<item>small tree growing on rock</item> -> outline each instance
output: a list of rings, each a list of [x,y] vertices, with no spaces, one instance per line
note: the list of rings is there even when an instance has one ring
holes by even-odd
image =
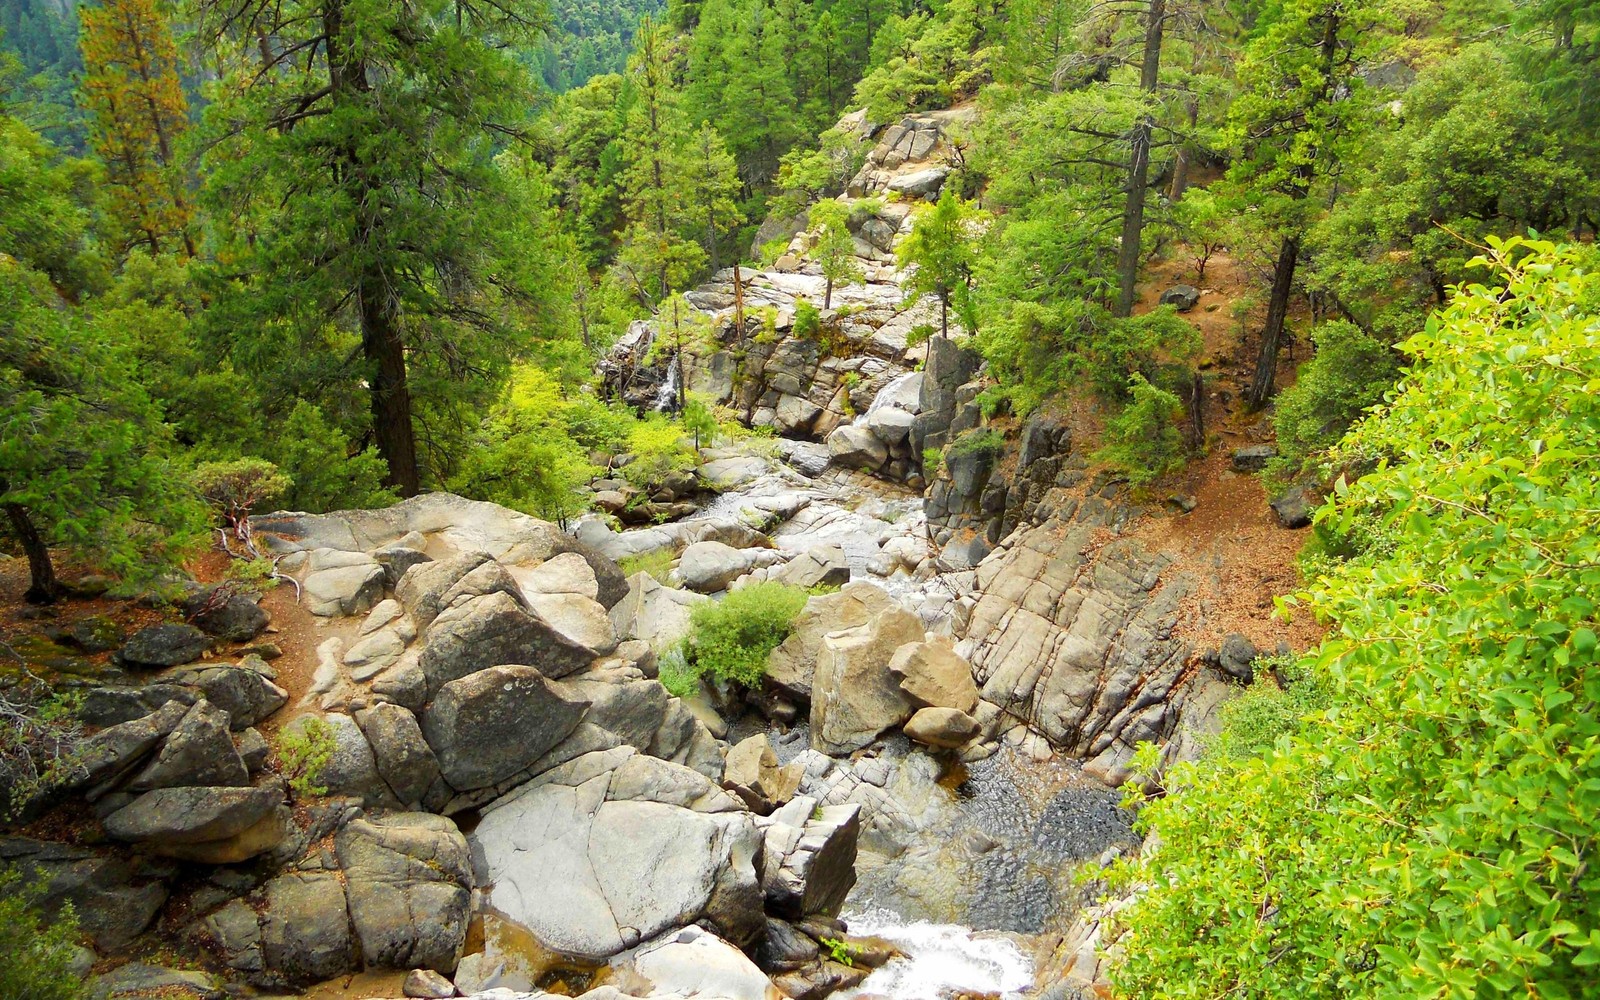
[[[821,269],[826,282],[823,309],[831,309],[831,295],[836,285],[864,281],[864,274],[858,262],[848,228],[848,210],[843,203],[833,200],[824,200],[812,206],[809,217],[817,241],[810,253]]]
[[[902,268],[916,267],[905,286],[916,298],[929,293],[936,295],[940,302],[940,333],[949,337],[948,313],[952,303],[962,310],[967,299],[977,258],[977,243],[987,214],[957,197],[947,185],[935,206],[920,208],[915,215],[911,232],[898,249],[898,262]]]

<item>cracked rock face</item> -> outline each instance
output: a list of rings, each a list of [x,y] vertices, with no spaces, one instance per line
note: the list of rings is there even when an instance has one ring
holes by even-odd
[[[1167,559],[1130,538],[1099,542],[1121,515],[1121,508],[1093,496],[1068,503],[1042,524],[1020,530],[976,568],[977,585],[959,649],[970,657],[984,698],[1043,733],[1054,745],[1088,761],[1089,771],[1116,783],[1126,779],[1125,765],[1138,741],[1184,740],[1180,719],[1201,730],[1230,690],[1217,672],[1191,664],[1189,644],[1174,629],[1187,620],[1184,601],[1194,590],[1195,580],[1170,570]]]
[[[755,866],[761,839],[752,816],[732,797],[694,770],[642,755],[626,746],[585,755],[550,771],[494,805],[471,836],[492,885],[489,903],[529,930],[548,948],[576,959],[600,962],[667,930],[705,919],[733,943],[750,943],[763,928],[762,892]]]

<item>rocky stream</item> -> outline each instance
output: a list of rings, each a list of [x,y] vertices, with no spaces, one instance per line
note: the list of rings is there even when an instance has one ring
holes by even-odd
[[[406,970],[406,996],[789,998],[1011,996],[1097,996],[1110,923],[1095,870],[1140,845],[1117,790],[1138,741],[1160,741],[1172,758],[1194,753],[1220,702],[1250,678],[1256,650],[1243,640],[1201,650],[1185,638],[1207,611],[1192,573],[1125,531],[1141,512],[1114,478],[1093,475],[1061,417],[1038,413],[1000,440],[975,401],[986,382],[979,357],[955,338],[923,337],[935,306],[906,302],[891,253],[916,199],[936,194],[949,154],[947,113],[859,133],[870,154],[847,199],[866,281],[836,290],[819,335],[794,330],[796,299],[824,297],[801,230],[772,270],[720,275],[688,297],[710,320],[715,343],[679,358],[659,347],[654,323],[637,323],[602,367],[610,392],[637,407],[671,406],[678,379],[774,435],[703,450],[697,470],[644,493],[612,473],[591,484],[596,512],[565,528],[487,503],[431,493],[384,510],[259,516],[252,525],[317,621],[316,676],[292,697],[258,639],[267,617],[247,596],[196,587],[199,615],[134,634],[117,654],[121,674],[84,695],[93,734],[87,771],[73,786],[105,831],[101,844],[3,837],[0,855],[44,876],[49,906],[75,905],[92,940],[107,997],[288,993],[371,969]],[[675,698],[655,678],[695,606],[762,579],[816,589],[755,691]],[[293,793],[269,762],[261,727],[327,747],[315,796]],[[164,964],[132,946],[154,934],[201,957],[188,967]],[[657,553],[670,557],[670,572],[623,574],[618,561]]]

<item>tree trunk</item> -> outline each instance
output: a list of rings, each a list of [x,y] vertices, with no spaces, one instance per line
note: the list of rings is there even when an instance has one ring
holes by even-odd
[[[825,288],[825,298],[824,309],[831,309],[831,295],[833,288],[833,278],[827,278]]]
[[[30,585],[24,595],[25,600],[32,604],[52,604],[64,595],[67,589],[57,580],[48,547],[32,520],[26,507],[15,502],[4,505],[8,520],[28,559],[30,571]]]
[[[948,296],[944,294],[939,295],[941,308],[940,314],[941,324],[941,335],[948,340]]]
[[[1135,297],[1147,187],[1151,136],[1154,125],[1151,113],[1147,110],[1138,117],[1130,137],[1130,156],[1118,262],[1119,292],[1115,316],[1130,316]],[[1141,72],[1141,89],[1147,97],[1153,94],[1159,82],[1159,65],[1162,42],[1165,0],[1150,0],[1146,18],[1146,31]]]
[[[1189,400],[1191,433],[1191,451],[1198,453],[1203,450],[1206,440],[1204,417],[1204,382],[1202,374],[1197,370],[1193,374]]]
[[[736,328],[738,337],[744,337],[744,313],[742,287],[741,266],[736,258],[733,268],[733,286]]]
[[[337,169],[358,194],[356,229],[364,243],[356,300],[364,356],[370,367],[368,378],[370,408],[377,447],[389,468],[384,482],[408,497],[419,493],[420,483],[403,342],[390,274],[376,258],[383,222],[381,183],[374,179],[353,142],[342,149]],[[332,0],[325,9],[330,86],[335,105],[359,103],[370,87],[364,62],[342,44],[342,0]]]
[[[1273,395],[1277,360],[1290,299],[1300,244],[1298,237],[1285,237],[1282,243],[1275,266],[1266,322],[1263,332],[1259,356],[1247,401],[1250,411],[1260,410]]]

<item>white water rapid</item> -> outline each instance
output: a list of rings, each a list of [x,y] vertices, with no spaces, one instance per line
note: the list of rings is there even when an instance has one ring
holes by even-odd
[[[905,920],[886,910],[874,910],[845,916],[852,933],[880,937],[901,949],[907,957],[894,960],[874,971],[857,989],[836,995],[838,1000],[872,997],[894,1000],[927,1000],[956,993],[1002,995],[1029,989],[1034,985],[1033,963],[1013,940],[999,934],[975,932],[964,926]]]

